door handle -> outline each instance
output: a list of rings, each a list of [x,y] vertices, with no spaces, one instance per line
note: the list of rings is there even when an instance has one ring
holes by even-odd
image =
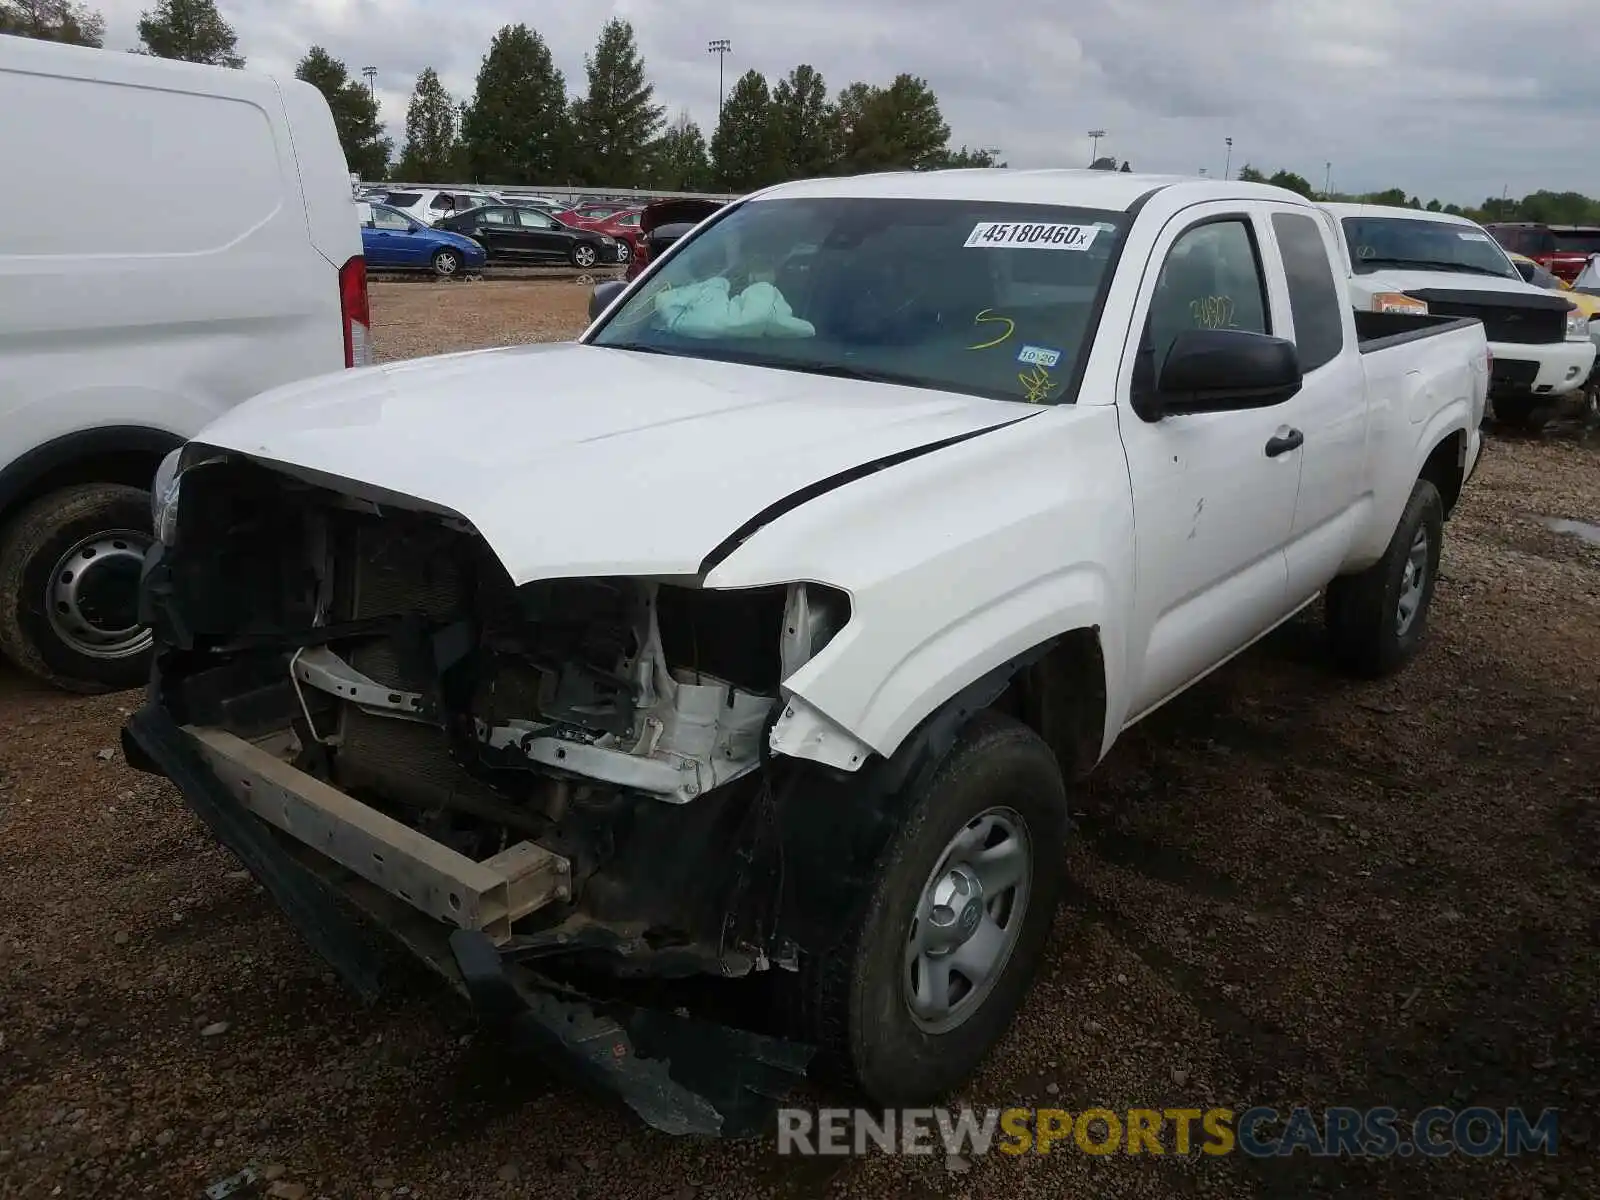
[[[1266,457],[1275,458],[1298,448],[1304,444],[1304,435],[1299,429],[1290,429],[1285,435],[1275,436],[1266,443],[1265,450]]]

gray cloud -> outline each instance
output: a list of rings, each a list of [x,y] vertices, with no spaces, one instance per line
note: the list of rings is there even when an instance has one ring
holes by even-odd
[[[835,90],[854,79],[884,81],[901,70],[925,76],[937,92],[957,143],[998,147],[1013,166],[1084,165],[1089,154],[1088,128],[1108,130],[1102,150],[1151,171],[1222,171],[1225,137],[1234,137],[1233,166],[1289,167],[1319,184],[1330,161],[1335,186],[1356,191],[1398,185],[1419,196],[1473,203],[1507,188],[1514,197],[1541,187],[1600,195],[1600,166],[1591,145],[1600,105],[1593,6],[1583,0],[1472,0],[1074,0],[1014,0],[1004,5],[937,0],[814,0],[806,5],[745,4],[733,9],[711,0],[612,0],[608,3],[540,6],[538,11],[503,0],[220,0],[252,68],[287,73],[310,44],[321,43],[353,69],[375,65],[384,117],[399,142],[411,86],[420,68],[432,64],[457,98],[467,98],[488,39],[506,22],[529,21],[546,38],[573,91],[583,86],[583,61],[605,20],[616,14],[633,21],[660,102],[673,114],[685,108],[709,133],[717,105],[717,70],[705,40],[729,37],[728,82],[752,67],[774,80],[802,61],[816,66]],[[133,46],[138,12],[154,0],[91,0],[108,17],[108,46]]]

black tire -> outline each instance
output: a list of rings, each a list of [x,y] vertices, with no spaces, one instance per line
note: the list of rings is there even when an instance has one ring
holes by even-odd
[[[1426,479],[1417,481],[1383,558],[1360,574],[1336,578],[1328,587],[1325,599],[1325,615],[1335,659],[1344,670],[1363,678],[1378,678],[1399,670],[1417,653],[1426,637],[1429,612],[1438,574],[1444,515],[1443,503],[1435,486]],[[1426,535],[1425,572],[1415,613],[1408,625],[1401,629],[1400,602],[1407,589],[1407,567],[1420,532]]]
[[[903,821],[878,861],[874,883],[840,951],[806,963],[801,985],[806,989],[803,1037],[819,1046],[819,1068],[831,1079],[886,1107],[928,1105],[962,1085],[1008,1028],[1039,967],[1061,893],[1062,853],[1068,822],[1065,785],[1053,754],[1037,735],[1014,719],[985,711],[968,723],[924,790],[909,798]],[[904,987],[906,952],[920,895],[950,841],[976,817],[997,805],[1012,811],[1025,822],[1032,862],[1029,897],[1020,917],[1020,931],[990,988],[963,1022],[944,1032],[928,1032],[910,1013]]]
[[[66,632],[66,619],[51,620],[52,588],[75,572],[59,572],[65,556],[87,563],[95,559],[97,546],[106,550],[93,564],[94,576],[83,570],[75,573],[80,582],[94,585],[81,594],[82,612],[92,614],[107,630],[137,629],[128,623],[137,607],[138,575],[136,564],[150,540],[150,496],[145,490],[116,484],[86,484],[67,488],[43,497],[21,511],[0,535],[0,651],[20,668],[65,690],[90,694],[142,686],[149,678],[151,650],[144,632],[99,646],[97,654],[84,651],[91,639]]]
[[[581,269],[591,269],[598,263],[599,257],[598,248],[586,242],[579,242],[574,244],[570,252],[570,258],[572,265]]]
[[[436,251],[432,257],[431,263],[432,269],[436,277],[442,279],[453,279],[460,273],[462,266],[462,258],[460,252],[447,247]]]

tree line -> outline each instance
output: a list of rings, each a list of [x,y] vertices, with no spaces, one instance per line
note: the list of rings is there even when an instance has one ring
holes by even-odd
[[[508,25],[496,33],[480,66],[471,100],[452,98],[431,66],[420,73],[408,104],[405,139],[397,160],[371,92],[322,46],[310,47],[295,75],[319,88],[327,98],[350,168],[368,181],[391,177],[413,182],[627,186],[661,190],[742,192],[791,178],[892,169],[1004,165],[992,149],[949,148],[950,132],[931,87],[922,78],[902,73],[885,85],[852,82],[831,98],[822,74],[803,63],[772,84],[758,71],[748,71],[734,82],[709,141],[685,111],[669,122],[655,99],[630,23],[615,18],[607,23],[585,65],[585,91],[572,97],[543,37],[524,24]],[[1360,194],[1319,194],[1308,179],[1284,168],[1268,174],[1246,163],[1236,178],[1282,186],[1309,198],[1391,205],[1467,216],[1475,220],[1600,225],[1600,200],[1574,192],[1537,191],[1520,199],[1489,197],[1476,207],[1420,199],[1400,188]],[[237,68],[244,66],[236,35],[211,0],[159,0],[139,17],[136,53]],[[104,17],[80,0],[0,0],[0,33],[102,48]],[[1104,156],[1092,168],[1129,171],[1129,164]]]
[[[1330,202],[1382,205],[1462,216],[1480,223],[1521,221],[1553,224],[1600,225],[1600,200],[1575,192],[1555,192],[1540,190],[1522,198],[1488,197],[1479,206],[1462,206],[1433,198],[1424,203],[1418,196],[1397,187],[1365,193],[1320,192],[1303,176],[1281,169],[1269,175],[1246,163],[1236,177],[1242,181],[1266,183],[1286,188],[1308,198]]]

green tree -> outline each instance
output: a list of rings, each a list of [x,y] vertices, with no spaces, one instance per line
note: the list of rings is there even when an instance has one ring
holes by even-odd
[[[1264,173],[1247,163],[1241,168],[1236,177],[1237,181],[1259,183],[1267,182],[1267,177]]]
[[[945,152],[938,165],[942,168],[985,168],[1002,167],[1006,165],[999,157],[999,150],[992,148],[970,149],[964,145],[957,150]]]
[[[514,184],[551,183],[566,176],[570,146],[570,127],[564,79],[542,37],[524,24],[503,27],[492,40],[477,77],[475,95],[462,123],[465,158],[474,180],[486,183]]]
[[[1426,211],[1433,212],[1438,212],[1442,211],[1442,204],[1437,198],[1433,198],[1426,204]]]
[[[1090,165],[1090,170],[1109,171],[1116,171],[1118,168],[1117,160],[1113,157],[1103,156],[1094,160]]]
[[[651,150],[651,186],[664,191],[703,191],[712,188],[712,173],[705,140],[699,128],[684,110],[655,143]]]
[[[588,93],[573,106],[572,119],[576,160],[572,166],[584,182],[632,186],[640,184],[649,163],[651,146],[662,127],[664,108],[653,103],[654,87],[647,80],[631,23],[614,17],[603,26],[594,54],[586,58]]]
[[[448,182],[460,167],[458,128],[459,110],[432,67],[425,67],[418,77],[408,107],[406,122],[406,140],[396,171],[398,177],[409,182]]]
[[[1362,202],[1370,204],[1397,207],[1406,207],[1407,199],[1405,192],[1398,188],[1392,188],[1384,191],[1370,193],[1360,198]]]
[[[297,66],[295,74],[298,79],[316,86],[328,102],[349,168],[365,180],[381,179],[385,175],[393,146],[392,140],[384,136],[377,103],[366,84],[351,81],[344,63],[335,59],[322,46],[313,46]]]
[[[237,38],[235,32],[219,14],[214,0],[160,0],[154,9],[142,13],[137,26],[143,52],[159,57],[242,69],[246,61],[236,53]]]
[[[782,180],[784,173],[781,147],[775,133],[771,97],[764,75],[751,69],[736,81],[728,96],[711,142],[710,153],[716,178],[724,189],[737,192],[749,191]]]
[[[1269,184],[1290,190],[1307,198],[1313,198],[1314,194],[1311,183],[1302,176],[1284,169],[1280,169],[1267,180]]]
[[[810,64],[800,64],[774,88],[772,98],[774,135],[778,142],[786,176],[790,179],[811,178],[827,174],[836,158],[834,142],[835,123],[824,78]]]
[[[102,46],[104,35],[104,20],[100,13],[72,0],[0,0],[0,33],[40,40],[98,48]]]
[[[1124,160],[1120,168],[1120,172],[1125,173],[1131,173],[1131,167],[1128,160]]]

